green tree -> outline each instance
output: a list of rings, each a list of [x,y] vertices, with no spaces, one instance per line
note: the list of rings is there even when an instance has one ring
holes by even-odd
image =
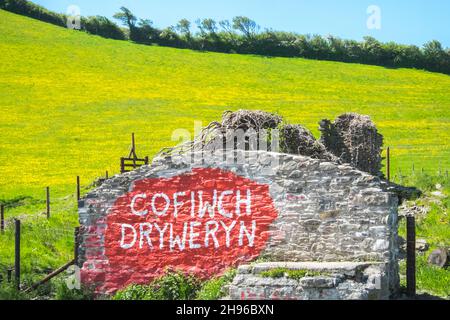
[[[356,62],[361,61],[364,56],[363,51],[359,42],[354,40],[344,40],[344,44],[347,57],[348,57],[347,61],[352,62]]]
[[[315,35],[311,38],[310,43],[310,47],[312,51],[312,57],[316,58],[317,59],[325,59],[329,57],[329,53],[330,51],[327,40],[321,36],[319,35]]]
[[[124,40],[125,36],[124,32],[114,23],[105,17],[101,16],[90,16],[92,17],[82,18],[82,28],[89,33],[99,35],[104,37],[109,38],[120,40]]]
[[[161,31],[159,37],[160,41],[159,44],[164,45],[170,46],[179,47],[181,43],[181,41],[177,33],[176,32],[175,27],[171,26],[166,28]]]
[[[449,55],[445,51],[442,46],[440,42],[436,40],[432,40],[424,45],[423,48],[424,56],[426,63],[427,68],[433,71],[445,70],[449,71],[450,67]]]
[[[183,36],[185,37],[185,38],[188,42],[191,41],[192,37],[191,30],[190,31],[191,26],[191,22],[189,20],[185,19],[181,19],[177,24],[176,26],[176,30]]]
[[[439,61],[445,56],[445,52],[440,42],[436,40],[432,40],[424,45],[423,48],[425,56],[429,60],[438,62]]]
[[[200,34],[210,37],[217,36],[217,33],[218,29],[216,21],[212,19],[204,19],[200,20],[200,19],[196,21],[196,23],[200,31]]]
[[[137,21],[137,17],[128,9],[125,7],[121,7],[120,9],[121,11],[113,15],[114,18],[122,22],[122,24],[128,27],[130,34],[130,39],[133,41],[139,41],[139,33],[136,26]]]
[[[137,18],[136,16],[132,14],[130,10],[125,7],[121,7],[120,10],[122,11],[113,15],[114,18],[121,21],[124,25],[129,27],[131,29],[130,30],[136,26]]]
[[[346,52],[344,42],[340,38],[330,35],[326,37],[329,44],[329,48],[331,56],[332,59],[338,61],[345,61],[346,57]]]
[[[233,21],[232,28],[240,32],[248,39],[252,39],[258,31],[259,27],[256,23],[256,22],[247,17],[242,16],[238,16],[233,18]]]
[[[135,29],[134,36],[136,42],[147,44],[157,43],[159,39],[160,31],[157,29],[153,27],[153,23],[151,20],[147,19],[140,19]]]
[[[203,20],[198,19],[196,22],[197,27],[199,31],[198,34],[198,38],[200,46],[200,49],[204,50],[205,49],[209,50],[220,51],[219,47],[220,39],[217,33],[218,27],[216,21],[212,19],[201,19]]]
[[[364,57],[365,62],[372,63],[382,62],[383,50],[382,45],[379,41],[372,37],[368,36],[367,36],[363,38],[364,40],[361,45],[361,49],[362,49],[364,53],[363,57]]]

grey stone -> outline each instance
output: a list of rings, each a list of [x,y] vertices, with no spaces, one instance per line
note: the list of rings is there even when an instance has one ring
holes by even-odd
[[[417,239],[416,242],[416,250],[420,252],[424,252],[428,250],[429,249],[429,245],[427,241],[424,239]]]
[[[270,235],[265,246],[260,255],[271,261],[282,261],[275,265],[333,273],[332,279],[336,279],[335,274],[355,280],[339,282],[334,289],[330,287],[328,277],[309,280],[314,288],[292,284],[291,280],[265,280],[264,284],[255,289],[257,295],[267,295],[264,288],[276,287],[282,284],[286,286],[285,290],[271,292],[270,296],[279,294],[283,297],[341,299],[346,297],[361,298],[378,297],[386,293],[373,293],[369,283],[362,284],[357,281],[358,276],[367,278],[371,275],[361,276],[360,269],[378,263],[382,264],[383,268],[389,293],[394,295],[398,288],[397,198],[394,193],[388,192],[378,178],[357,170],[348,165],[340,165],[299,155],[289,155],[260,151],[240,151],[239,155],[244,159],[244,163],[236,164],[223,160],[222,155],[208,159],[208,164],[190,163],[191,155],[199,159],[199,153],[187,154],[183,157],[155,159],[151,165],[123,175],[116,175],[91,192],[80,202],[79,215],[83,239],[93,235],[88,227],[102,225],[116,199],[132,189],[135,181],[148,177],[160,177],[167,178],[190,172],[192,168],[211,167],[232,171],[243,177],[268,185],[273,204],[280,213],[270,227]],[[272,268],[273,265],[258,264],[254,266],[239,266],[238,275],[230,289],[230,297],[235,299],[241,285],[245,288],[247,277],[256,275],[263,269]],[[81,264],[91,262],[86,247],[87,243],[81,242],[80,259]],[[233,159],[234,155],[232,151],[227,151],[225,155],[227,159]],[[104,234],[99,237],[99,248],[104,244]],[[252,288],[258,285],[258,278],[252,280]]]
[[[306,277],[301,279],[300,281],[300,285],[304,288],[330,288],[335,287],[337,283],[336,278],[319,276],[315,276],[317,277]]]

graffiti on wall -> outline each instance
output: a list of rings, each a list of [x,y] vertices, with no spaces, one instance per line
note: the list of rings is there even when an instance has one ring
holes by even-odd
[[[269,186],[237,175],[232,172],[213,168],[197,168],[187,173],[170,178],[151,178],[135,181],[131,191],[118,198],[107,216],[105,238],[105,253],[109,261],[109,269],[107,277],[123,277],[113,280],[128,283],[143,283],[163,273],[166,267],[173,267],[205,277],[212,276],[240,263],[250,261],[258,256],[264,248],[270,233],[269,227],[278,215],[269,192]]]

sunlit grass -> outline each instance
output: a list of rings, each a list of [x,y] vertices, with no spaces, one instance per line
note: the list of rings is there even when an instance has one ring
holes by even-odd
[[[52,202],[50,219],[47,219],[45,214],[46,210],[45,203],[34,203],[28,204],[14,208],[7,208],[6,215],[6,226],[5,233],[1,235],[0,248],[0,273],[4,276],[7,269],[14,266],[14,218],[21,219],[21,268],[25,277],[34,274],[44,274],[53,268],[58,267],[68,262],[74,258],[74,232],[75,228],[78,224],[78,220],[75,197],[70,197],[56,199]]]
[[[224,110],[246,108],[277,112],[290,122],[304,124],[318,137],[318,121],[351,111],[370,115],[385,138],[385,145],[391,146],[392,176],[398,181],[402,175],[411,173],[413,164],[416,171],[424,170],[434,174],[441,168],[442,174],[450,167],[450,76],[408,69],[390,69],[372,66],[300,59],[276,58],[198,52],[168,48],[143,46],[121,41],[109,40],[61,28],[0,10],[0,199],[8,200],[21,196],[31,196],[34,200],[22,206],[7,209],[7,218],[21,217],[23,221],[23,272],[34,272],[66,263],[73,255],[73,227],[77,224],[76,203],[74,198],[76,175],[81,176],[82,184],[87,184],[108,170],[111,175],[119,170],[119,158],[128,152],[131,131],[136,133],[139,155],[153,155],[162,148],[172,145],[171,136],[174,129],[185,128],[193,132],[195,119],[204,123],[219,119]],[[9,226],[0,243],[0,269],[4,270],[13,263],[13,231]],[[53,214],[48,222],[44,215],[45,186],[51,186]]]
[[[106,171],[118,172],[118,158],[127,154],[131,132],[137,133],[138,154],[151,156],[163,147],[173,145],[171,134],[175,128],[186,128],[193,131],[194,119],[206,123],[220,118],[222,112],[227,109],[248,108],[279,112],[289,121],[303,123],[318,136],[317,123],[323,118],[332,118],[344,112],[353,111],[370,115],[384,136],[386,144],[392,147],[392,171],[409,169],[413,162],[416,167],[435,172],[439,167],[448,168],[450,156],[449,146],[450,76],[406,69],[395,70],[372,66],[300,59],[276,58],[198,52],[168,48],[136,45],[128,42],[109,40],[57,27],[0,10],[0,104],[2,111],[0,122],[0,198],[10,198],[18,194],[40,195],[45,185],[51,185],[56,192],[62,195],[72,192],[76,175],[88,182]]]
[[[405,185],[418,187],[424,192],[424,196],[416,200],[410,200],[416,205],[428,208],[427,214],[416,216],[416,238],[426,240],[430,247],[426,253],[417,253],[416,274],[416,280],[418,292],[436,295],[449,299],[450,297],[450,270],[447,268],[439,268],[435,266],[428,265],[427,260],[429,254],[436,248],[448,248],[450,245],[450,219],[449,215],[450,201],[450,179],[446,176],[432,176],[420,172],[406,176],[400,177],[400,182]],[[406,220],[402,219],[399,225],[399,235],[406,239]],[[402,285],[406,286],[406,265],[404,260],[400,265],[400,269],[402,277]],[[440,191],[443,195],[438,198],[432,196],[431,192],[436,192],[436,185],[440,185]]]

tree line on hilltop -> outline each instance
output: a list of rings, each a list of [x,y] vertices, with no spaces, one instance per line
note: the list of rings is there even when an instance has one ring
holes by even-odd
[[[188,19],[181,19],[176,25],[161,29],[154,26],[151,20],[145,19],[140,19],[124,6],[113,17],[122,23],[123,27],[118,26],[114,21],[102,16],[81,17],[80,25],[82,31],[108,38],[120,40],[130,40],[140,44],[165,46],[189,49],[228,53],[251,54],[284,57],[300,57],[312,59],[358,63],[376,65],[396,68],[401,67],[423,69],[435,72],[450,74],[450,48],[444,48],[439,41],[434,40],[427,43],[421,48],[413,45],[404,45],[393,42],[382,43],[372,37],[364,37],[364,41],[347,40],[332,36],[306,35],[290,32],[277,31],[268,29],[261,31],[256,22],[247,17],[241,16],[235,17],[231,20],[216,21],[208,18],[195,21],[196,29]],[[0,0],[0,8],[60,26],[66,26],[68,17],[64,14],[55,13],[26,0]]]

